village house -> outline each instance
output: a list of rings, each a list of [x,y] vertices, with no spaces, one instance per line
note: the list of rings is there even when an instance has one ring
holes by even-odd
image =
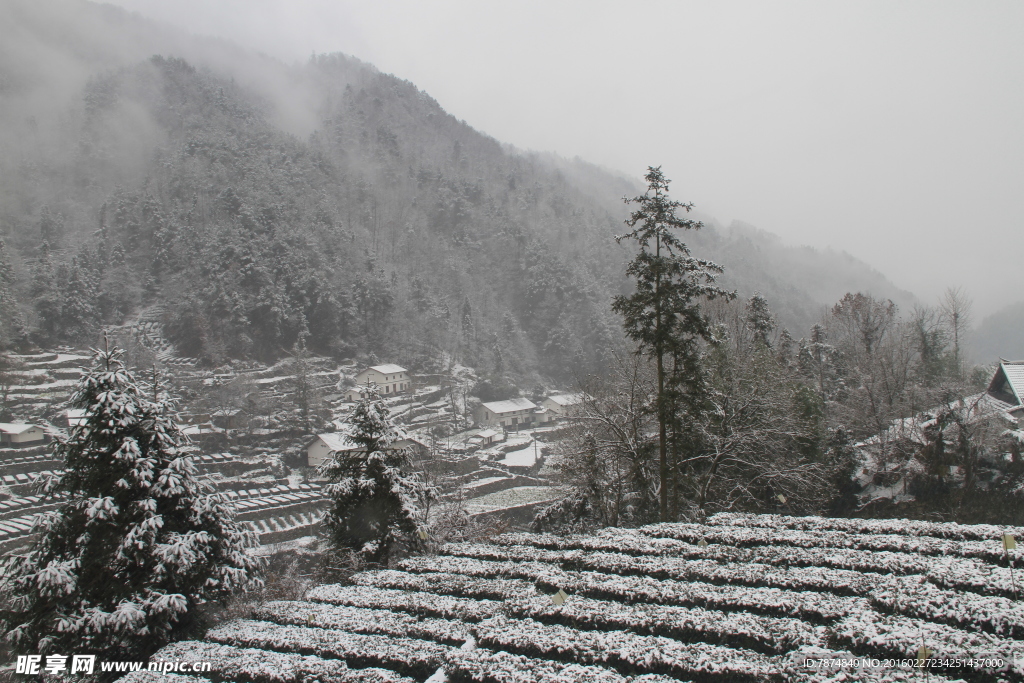
[[[574,408],[582,403],[584,396],[582,393],[573,393],[569,394],[559,394],[548,396],[542,403],[542,407],[545,411],[546,421],[550,421],[564,418],[572,413]]]
[[[854,445],[860,461],[860,471],[856,478],[863,489],[860,495],[863,500],[879,499],[908,500],[914,498],[907,490],[915,475],[929,474],[956,479],[963,476],[962,467],[954,453],[954,445],[961,427],[979,441],[978,463],[1024,459],[1024,361],[1003,361],[996,368],[986,391],[937,406],[911,417],[893,420],[887,429]]]
[[[514,398],[507,400],[483,403],[474,409],[473,414],[475,422],[480,426],[497,426],[512,430],[520,425],[532,424],[534,420],[534,412],[538,407],[530,400],[523,398]]]
[[[85,409],[76,409],[72,408],[67,410],[65,414],[65,418],[68,429],[72,429],[75,427],[85,423],[85,416],[86,412]]]
[[[46,443],[47,437],[43,428],[37,425],[24,423],[0,423],[0,446],[9,447],[27,447]]]
[[[349,439],[348,433],[340,432],[318,434],[306,445],[307,467],[318,467],[334,453],[341,452],[355,452],[360,451],[362,447]],[[425,444],[417,439],[408,436],[400,431],[401,438],[391,444],[389,448],[394,450],[405,449],[411,449],[416,456],[422,456],[426,454],[427,448]]]
[[[351,402],[358,401],[364,396],[366,387],[370,384],[375,384],[380,395],[387,396],[408,392],[412,386],[406,369],[396,364],[385,364],[369,367],[356,374],[354,387],[345,392],[345,399]]]
[[[987,394],[1009,405],[1007,412],[1020,422],[1024,417],[1024,361],[1004,361],[996,368],[987,390]]]

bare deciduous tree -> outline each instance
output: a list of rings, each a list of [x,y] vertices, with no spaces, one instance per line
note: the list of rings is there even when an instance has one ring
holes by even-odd
[[[947,289],[940,304],[941,318],[952,340],[955,367],[958,374],[962,376],[964,371],[962,349],[972,322],[972,302],[962,287]]]

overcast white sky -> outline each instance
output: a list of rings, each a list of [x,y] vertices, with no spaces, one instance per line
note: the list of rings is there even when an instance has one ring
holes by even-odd
[[[648,165],[662,165],[673,182],[673,193],[723,222],[740,219],[782,236],[789,243],[843,249],[863,259],[931,304],[946,286],[964,286],[972,296],[979,316],[1024,298],[1016,288],[1024,190],[1024,2],[786,2],[759,0],[752,2],[548,2],[278,0],[112,0],[115,4],[202,34],[216,35],[289,61],[304,60],[313,52],[343,51],[417,84],[452,114],[500,140],[520,147],[576,156],[639,177]]]

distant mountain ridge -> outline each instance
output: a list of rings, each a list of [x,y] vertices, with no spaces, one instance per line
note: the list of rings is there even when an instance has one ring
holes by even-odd
[[[495,374],[511,373],[525,381],[600,371],[622,339],[618,321],[608,307],[612,295],[630,289],[623,270],[629,252],[613,241],[628,210],[620,199],[643,191],[641,183],[577,159],[516,150],[470,128],[413,85],[345,55],[317,55],[304,65],[289,66],[220,41],[194,37],[109,6],[63,0],[45,6],[19,0],[6,4],[0,25],[0,126],[0,233],[7,243],[16,295],[32,333],[48,342],[89,340],[101,324],[119,324],[146,306],[162,306],[165,328],[182,354],[215,362],[224,357],[278,358],[300,342],[337,357],[370,352],[422,366],[450,356]],[[783,324],[798,338],[846,291],[864,291],[909,307],[914,298],[848,254],[783,246],[778,238],[738,222],[724,230],[706,217],[707,229],[683,237],[698,256],[715,260],[727,269],[721,282],[747,296],[759,289]]]

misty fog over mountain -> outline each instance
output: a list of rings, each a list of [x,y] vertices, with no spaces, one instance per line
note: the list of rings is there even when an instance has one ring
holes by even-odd
[[[117,266],[123,280],[98,305],[98,323],[119,323],[146,306],[160,305],[182,330],[230,309],[247,321],[186,342],[185,355],[273,354],[291,346],[300,325],[294,310],[301,309],[321,351],[333,343],[366,351],[372,325],[361,328],[342,311],[372,304],[324,302],[362,282],[385,288],[411,324],[432,327],[428,316],[459,317],[466,306],[473,312],[476,345],[509,344],[512,358],[532,369],[561,332],[593,336],[600,312],[582,313],[576,301],[604,301],[619,285],[623,254],[610,239],[624,214],[619,200],[640,187],[625,175],[551,155],[515,150],[452,118],[427,94],[352,57],[322,56],[292,66],[215,38],[203,38],[113,7],[74,2],[12,3],[5,5],[3,53],[4,234],[18,280],[17,297],[31,327],[45,328],[55,341],[70,333],[40,319],[29,280],[42,243],[48,242],[50,259],[100,271],[96,249],[120,242],[125,261]],[[708,228],[692,237],[694,247],[726,268],[722,282],[746,295],[762,290],[793,337],[799,337],[848,290],[893,299],[906,312],[919,300],[853,257],[830,250],[786,246],[780,238],[738,222],[725,227],[696,207]],[[316,254],[272,284],[228,278],[220,267],[200,263],[209,251],[190,252],[181,233],[191,231],[198,245],[272,233],[279,225]],[[438,250],[468,267],[457,276],[424,271],[423,254]],[[571,288],[531,285],[542,294],[523,290],[525,272],[545,267],[553,281],[574,283]],[[543,267],[525,255],[539,247],[555,261]],[[470,275],[482,258],[502,265]],[[292,305],[266,319],[258,310],[277,310],[278,300]],[[318,330],[325,317],[316,306],[331,308],[329,328]],[[554,358],[547,369],[565,368],[565,358]],[[303,197],[281,193],[287,183]],[[244,255],[259,262],[271,252]],[[314,289],[332,283],[330,295]],[[270,241],[267,249],[292,249]]]

